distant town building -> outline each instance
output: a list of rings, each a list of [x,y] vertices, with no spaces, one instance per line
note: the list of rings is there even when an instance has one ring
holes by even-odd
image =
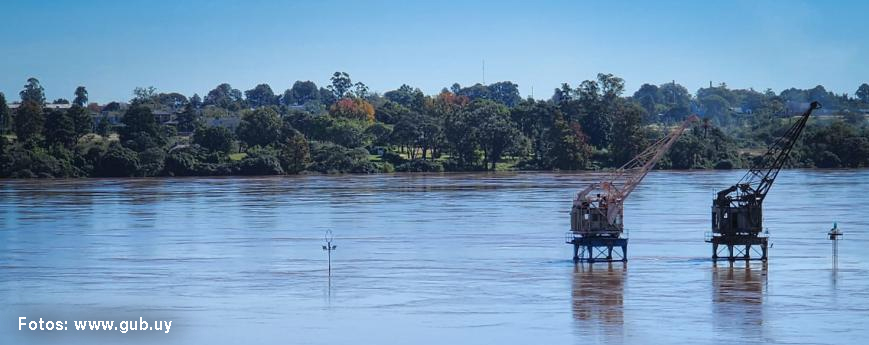
[[[66,110],[70,109],[72,105],[70,104],[58,103],[60,104],[51,103],[49,104],[45,104],[42,109],[49,110]],[[8,104],[8,108],[14,111],[21,106],[21,103],[11,103],[13,104]]]

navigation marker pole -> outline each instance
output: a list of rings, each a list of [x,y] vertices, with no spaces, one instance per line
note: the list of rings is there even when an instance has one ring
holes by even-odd
[[[332,244],[333,239],[333,235],[331,230],[327,230],[324,237],[325,241],[326,241],[326,245],[322,246],[322,249],[328,253],[328,276],[331,277],[331,251],[336,250],[337,246]]]
[[[843,235],[843,232],[837,227],[837,223],[834,221],[834,226],[828,233],[829,238],[832,242],[832,251],[833,259],[832,257],[833,271],[837,270],[838,266],[838,242]]]

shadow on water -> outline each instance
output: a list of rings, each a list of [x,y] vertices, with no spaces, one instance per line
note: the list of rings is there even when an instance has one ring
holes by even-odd
[[[713,299],[713,322],[715,329],[723,334],[728,334],[737,339],[762,341],[764,337],[764,319],[763,306],[767,285],[768,272],[766,263],[734,263],[714,264],[712,268]]]
[[[612,342],[613,338],[620,339],[623,333],[624,316],[623,312],[624,298],[624,283],[626,279],[627,264],[623,262],[618,263],[594,264],[577,264],[574,269],[572,281],[572,309],[576,333],[588,336],[597,337],[602,341]]]

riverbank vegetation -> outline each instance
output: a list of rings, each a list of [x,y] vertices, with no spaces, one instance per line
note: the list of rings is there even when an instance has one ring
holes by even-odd
[[[258,175],[313,173],[353,173],[512,170],[580,170],[618,167],[694,112],[704,119],[683,135],[657,167],[663,169],[728,169],[745,167],[792,124],[810,101],[820,101],[825,107],[816,113],[791,156],[789,167],[845,168],[869,166],[869,133],[865,118],[869,110],[869,84],[860,85],[855,95],[829,93],[821,86],[805,90],[791,88],[781,92],[732,89],[723,84],[691,92],[677,83],[644,84],[632,94],[626,93],[623,79],[605,73],[573,85],[564,83],[546,101],[521,97],[517,84],[507,81],[486,85],[461,86],[457,83],[431,96],[407,84],[381,94],[371,92],[365,84],[352,81],[347,73],[335,72],[326,88],[309,81],[297,81],[282,93],[275,93],[269,84],[261,84],[243,92],[227,84],[218,85],[204,96],[157,92],[153,87],[137,88],[129,102],[89,103],[86,87],[76,88],[72,102],[61,98],[48,103],[38,79],[30,78],[19,95],[20,100],[10,104],[0,92],[0,177],[92,177]]]

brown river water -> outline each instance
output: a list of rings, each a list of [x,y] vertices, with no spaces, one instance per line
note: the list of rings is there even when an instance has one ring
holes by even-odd
[[[711,247],[703,241],[709,227],[712,193],[737,181],[742,171],[652,172],[626,203],[625,223],[630,232],[629,263],[574,264],[564,240],[572,194],[600,176],[594,173],[536,173],[144,179],[0,180],[0,344],[490,344],[865,344],[869,335],[869,170],[783,170],[765,201],[765,221],[773,245],[768,263],[711,263]],[[74,320],[137,320],[172,320],[171,331],[75,331]],[[19,318],[69,321],[66,331],[18,331]],[[837,270],[832,270],[830,242],[825,235],[835,221],[844,232]],[[334,232],[331,279],[323,239],[326,229]]]

